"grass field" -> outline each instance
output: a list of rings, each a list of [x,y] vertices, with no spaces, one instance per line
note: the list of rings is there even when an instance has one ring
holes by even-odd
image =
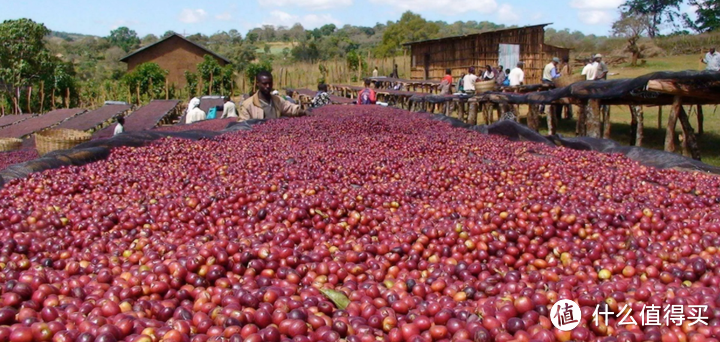
[[[283,55],[283,51],[286,47],[290,50],[298,43],[288,42],[271,42],[269,43],[265,43],[270,46],[270,54],[281,56]],[[257,52],[264,52],[264,45],[262,44],[261,43],[257,50]]]
[[[610,67],[610,73],[619,73],[609,78],[631,78],[658,71],[672,71],[697,70],[703,67],[699,62],[700,56],[673,56],[660,58],[648,59],[646,65],[639,67]],[[718,113],[718,106],[703,106],[704,118],[704,134],[698,137],[698,141],[701,151],[702,161],[711,165],[720,166],[720,113]],[[663,149],[668,117],[671,109],[667,105],[663,110],[662,120],[658,127],[658,107],[644,107],[644,134],[643,147]],[[611,136],[613,140],[626,145],[630,143],[630,129],[631,116],[628,106],[611,106]],[[566,136],[575,136],[575,120],[560,120],[558,132]],[[696,133],[698,132],[696,109],[689,106],[684,106],[690,117],[690,121]],[[541,133],[547,134],[546,122],[543,117],[541,121]],[[677,151],[681,154],[681,144],[676,140]],[[678,123],[676,132],[680,133],[680,124]],[[521,114],[525,114],[527,109],[521,109]]]

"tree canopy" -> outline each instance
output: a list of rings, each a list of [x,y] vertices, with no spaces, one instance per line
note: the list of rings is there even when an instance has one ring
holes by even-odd
[[[397,54],[401,49],[403,43],[436,38],[440,30],[439,25],[433,22],[429,22],[417,14],[409,11],[403,13],[399,21],[389,24],[382,37],[382,42],[375,51],[380,56],[388,56]]]
[[[701,33],[713,31],[720,29],[720,0],[690,0],[688,3],[696,8],[696,14],[697,18],[693,20],[686,14],[684,17],[686,25],[696,31]]]
[[[677,21],[680,17],[679,9],[684,0],[627,0],[621,7],[621,11],[632,14],[649,16],[647,32],[650,37],[654,38],[658,35],[664,24],[675,26]]]
[[[140,43],[140,39],[135,31],[123,26],[111,31],[108,40],[111,45],[117,46],[121,48],[126,52],[130,52],[138,47]]]

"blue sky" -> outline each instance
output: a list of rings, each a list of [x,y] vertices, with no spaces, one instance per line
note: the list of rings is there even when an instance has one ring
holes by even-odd
[[[378,22],[396,21],[404,10],[412,10],[431,20],[443,20],[448,22],[472,20],[481,21],[486,20],[508,25],[527,25],[553,22],[556,29],[567,28],[593,34],[606,35],[610,29],[612,21],[618,16],[617,6],[625,0],[221,0],[207,1],[125,0],[120,2],[95,0],[0,0],[0,20],[26,17],[42,23],[53,30],[106,36],[113,28],[126,25],[142,36],[151,33],[160,35],[169,30],[190,34],[200,32],[206,34],[236,29],[244,35],[249,29],[265,24],[291,26],[298,21],[306,28],[314,28],[328,23],[372,26]]]

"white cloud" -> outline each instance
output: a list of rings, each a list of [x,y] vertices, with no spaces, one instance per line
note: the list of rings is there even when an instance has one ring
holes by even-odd
[[[180,14],[178,19],[182,22],[187,24],[198,23],[205,20],[207,17],[207,12],[202,9],[183,9]]]
[[[336,19],[328,14],[311,14],[300,16],[287,13],[282,11],[275,10],[270,12],[270,17],[261,25],[269,25],[290,27],[296,23],[301,23],[304,28],[309,29],[316,28],[331,23],[339,26],[342,24]]]
[[[131,26],[140,24],[140,22],[135,20],[128,20],[120,19],[112,23],[111,28],[113,30],[118,28],[124,26],[132,28]]]
[[[614,18],[613,12],[609,11],[593,10],[587,11],[579,11],[578,14],[580,21],[584,23],[589,25],[608,24],[613,22]]]
[[[595,0],[571,0],[569,5],[573,8],[584,10],[601,10],[616,9],[626,1],[624,0],[605,0],[601,1]]]
[[[502,5],[501,5],[497,12],[499,20],[502,22],[506,22],[510,23],[519,21],[519,16],[510,4],[504,4]]]
[[[379,4],[383,6],[391,6],[401,11],[412,10],[416,12],[420,10],[423,12],[437,11],[449,16],[462,14],[468,12],[477,12],[485,14],[489,14],[497,12],[499,7],[495,0],[473,0],[469,1],[465,0],[370,0],[371,3]]]
[[[353,5],[353,0],[303,0],[299,1],[297,0],[276,0],[272,1],[262,0],[258,0],[259,4],[264,7],[271,7],[278,8],[294,6],[295,7],[301,7],[308,10],[326,10],[332,8],[347,7]]]
[[[228,21],[232,20],[232,16],[229,12],[225,12],[215,16],[216,19],[222,21]]]

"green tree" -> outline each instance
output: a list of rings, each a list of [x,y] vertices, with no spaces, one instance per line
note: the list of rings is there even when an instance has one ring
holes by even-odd
[[[159,41],[159,38],[153,34],[148,34],[141,39],[141,43],[144,47],[145,46],[158,42],[156,41]]]
[[[620,19],[614,23],[612,27],[614,36],[624,38],[627,40],[626,51],[631,53],[632,57],[631,62],[631,66],[637,66],[638,59],[643,57],[641,53],[644,47],[645,46],[638,45],[638,42],[643,35],[647,30],[649,18],[644,15],[638,15],[627,13],[623,13]]]
[[[247,68],[246,75],[248,79],[253,86],[254,87],[256,75],[261,71],[272,72],[273,68],[272,67],[272,61],[269,59],[263,59],[261,61],[249,64]]]
[[[258,33],[254,32],[249,32],[246,37],[246,38],[250,43],[254,43],[258,41],[259,36]]]
[[[663,24],[668,24],[674,26],[676,21],[680,16],[679,12],[680,6],[684,0],[628,0],[620,6],[622,12],[638,15],[645,15],[649,18],[647,31],[650,38],[654,38],[659,35],[660,30]]]
[[[140,39],[135,31],[123,26],[111,31],[108,40],[111,45],[120,47],[126,52],[130,51],[137,48],[140,43]]]
[[[126,73],[122,78],[121,81],[125,86],[129,88],[132,94],[135,95],[137,91],[136,90],[139,86],[141,96],[143,95],[147,96],[151,99],[159,98],[163,98],[165,94],[165,79],[168,71],[161,68],[157,63],[152,62],[148,62],[139,65],[131,72]],[[139,101],[142,99],[136,99]]]
[[[197,74],[191,72],[186,70],[184,74],[186,80],[186,84],[185,88],[187,92],[189,97],[192,98],[197,96],[198,81],[198,77]]]
[[[391,56],[399,54],[402,50],[402,44],[404,43],[429,39],[436,37],[440,28],[437,23],[429,22],[417,14],[408,11],[403,13],[399,21],[389,24],[382,37],[382,43],[376,48],[376,54],[380,56]]]
[[[165,32],[162,36],[162,38],[166,38],[174,34],[175,34],[175,32],[171,30],[169,30]]]
[[[19,111],[19,94],[22,87],[29,86],[38,81],[44,76],[52,73],[58,61],[50,55],[42,38],[51,32],[42,24],[36,23],[29,19],[19,19],[17,20],[7,20],[0,24],[0,83],[6,84],[3,91],[8,93],[13,100],[16,111]]]
[[[198,74],[203,82],[203,93],[205,94],[212,95],[209,93],[216,91],[221,91],[220,86],[222,82],[221,76],[223,69],[214,57],[210,55],[205,55],[203,61],[197,65]]]
[[[713,31],[720,29],[720,0],[690,0],[689,4],[696,7],[696,14],[697,18],[693,20],[686,14],[684,15],[684,19],[686,26],[696,31],[701,33]]]

